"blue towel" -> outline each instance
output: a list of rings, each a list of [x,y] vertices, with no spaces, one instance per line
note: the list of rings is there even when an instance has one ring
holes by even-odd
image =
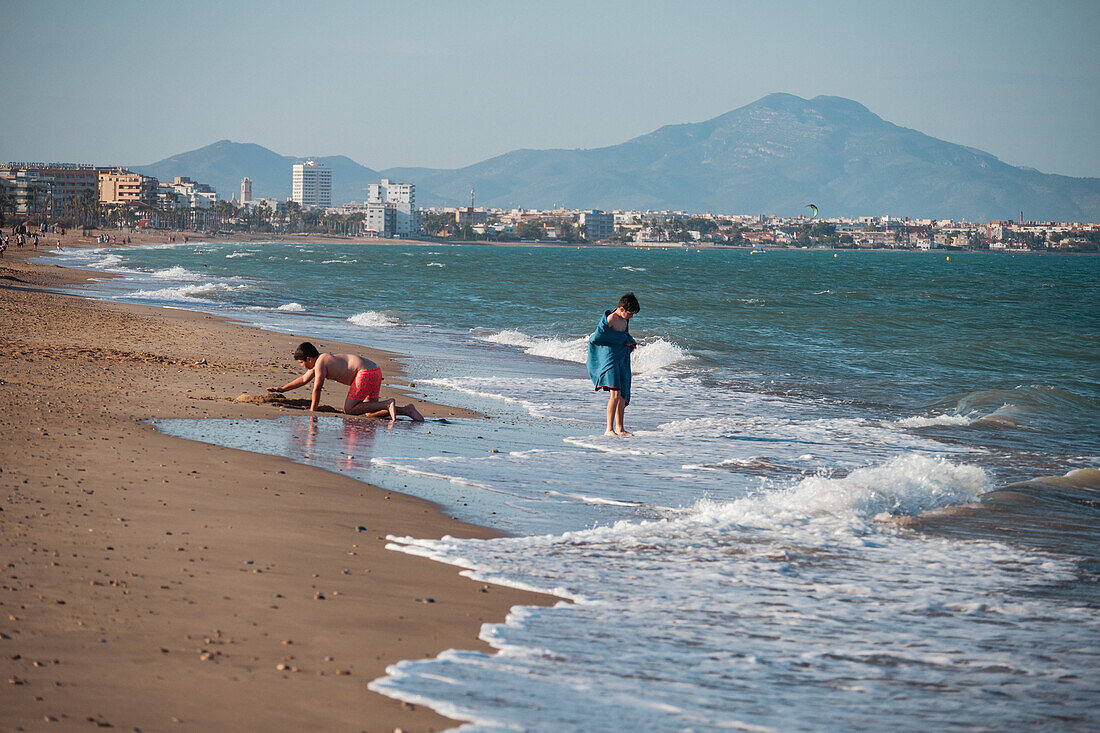
[[[631,384],[630,353],[637,344],[629,332],[619,332],[609,326],[607,318],[613,311],[607,311],[594,332],[589,338],[589,346],[587,362],[587,368],[596,390],[606,387],[619,389],[625,401],[629,405]]]

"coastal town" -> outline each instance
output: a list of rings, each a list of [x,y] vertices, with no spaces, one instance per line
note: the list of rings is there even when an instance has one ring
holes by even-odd
[[[469,206],[417,206],[415,183],[383,180],[366,187],[362,201],[332,204],[332,169],[310,159],[288,169],[292,195],[288,198],[254,195],[252,179],[242,178],[238,192],[225,199],[210,185],[182,175],[165,182],[120,166],[98,166],[89,164],[13,162],[0,166],[0,224],[15,235],[61,229],[192,232],[208,237],[229,237],[239,234],[307,234],[355,238],[505,243],[587,244],[604,246],[885,249],[905,250],[1038,251],[1100,252],[1100,223],[1027,220],[1022,210],[1017,219],[978,222],[885,215],[831,216],[810,201],[796,214],[570,209],[496,208],[476,205],[476,188],[471,188]]]

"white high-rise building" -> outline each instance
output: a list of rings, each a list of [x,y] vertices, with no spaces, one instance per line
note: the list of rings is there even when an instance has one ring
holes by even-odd
[[[397,236],[409,237],[418,232],[420,227],[418,213],[414,210],[415,204],[415,184],[407,183],[394,183],[384,178],[379,184],[369,184],[367,204],[384,204],[387,208],[394,209],[393,234]]]
[[[331,206],[331,168],[318,164],[313,160],[308,160],[305,164],[293,164],[292,175],[292,200],[304,207],[310,206],[323,207]]]
[[[252,182],[250,178],[246,177],[241,180],[241,191],[240,202],[243,204],[252,202]]]

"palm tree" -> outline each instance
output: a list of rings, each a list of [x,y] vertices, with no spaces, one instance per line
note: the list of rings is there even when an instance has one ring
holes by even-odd
[[[14,200],[8,193],[1,181],[0,183],[0,228],[4,225],[8,213],[14,214]]]

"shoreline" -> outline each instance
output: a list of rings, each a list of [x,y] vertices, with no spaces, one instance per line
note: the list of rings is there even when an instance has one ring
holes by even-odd
[[[492,537],[499,533],[452,519],[437,505],[284,459],[161,435],[148,420],[176,417],[270,418],[294,413],[288,408],[231,401],[240,392],[255,394],[293,373],[289,352],[301,338],[237,324],[199,312],[101,301],[48,289],[71,286],[99,274],[25,261],[45,252],[26,248],[0,260],[1,343],[0,484],[5,490],[0,515],[8,573],[0,600],[6,718],[12,727],[34,727],[43,721],[92,722],[145,731],[271,729],[440,730],[460,723],[367,690],[396,661],[434,656],[448,647],[493,652],[478,636],[482,623],[501,622],[514,605],[556,604],[557,598],[471,581],[453,567],[386,549],[385,535]],[[393,355],[348,345],[378,362],[386,374],[407,383]],[[426,416],[471,416],[475,413],[414,400]],[[342,394],[330,388],[323,401],[338,404]],[[392,381],[382,393],[402,398]]]
[[[131,238],[129,245],[120,243],[100,244],[95,241],[95,236],[82,237],[79,228],[71,228],[63,235],[51,233],[42,236],[37,253],[27,244],[21,251],[11,244],[5,257],[0,259],[0,264],[14,255],[16,259],[28,253],[44,254],[54,250],[56,240],[61,238],[63,247],[107,247],[163,245],[170,244],[185,245],[182,239],[186,234],[191,245],[200,242],[283,243],[303,243],[362,244],[392,246],[402,245],[419,246],[449,246],[460,245],[527,248],[538,247],[656,250],[742,250],[760,252],[807,252],[868,253],[902,252],[935,255],[989,254],[1004,255],[1100,255],[1100,252],[1048,250],[990,250],[937,248],[931,249],[876,247],[859,247],[843,248],[824,246],[802,247],[787,247],[759,244],[725,244],[694,242],[569,243],[550,241],[519,241],[511,242],[484,240],[408,239],[366,237],[348,237],[325,234],[309,234],[232,232],[216,234],[188,231],[145,230],[134,232],[115,229],[96,229],[96,233]]]

